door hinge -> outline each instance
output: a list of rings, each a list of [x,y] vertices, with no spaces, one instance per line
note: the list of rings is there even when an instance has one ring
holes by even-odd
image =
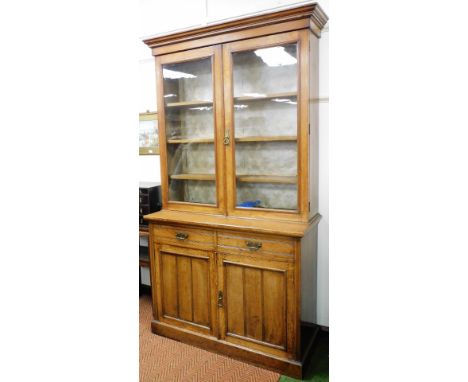
[[[218,292],[217,306],[221,308],[223,307],[223,292],[221,291]]]

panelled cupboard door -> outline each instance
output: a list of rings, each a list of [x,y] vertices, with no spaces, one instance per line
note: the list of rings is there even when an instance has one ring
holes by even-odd
[[[156,57],[156,71],[158,94],[158,109],[161,162],[162,200],[165,209],[219,213],[225,211],[224,192],[225,187],[224,174],[223,113],[221,46],[212,46],[203,48]]]
[[[213,302],[216,298],[215,268],[213,257],[213,252],[178,247],[162,244],[155,244],[156,262],[156,276],[158,292],[157,294],[158,316],[159,321],[172,325],[210,335],[217,336],[216,307]]]
[[[233,42],[223,45],[225,121],[225,135],[229,137],[226,154],[227,174],[227,209],[229,215],[273,217],[296,220],[306,220],[308,212],[308,198],[307,194],[308,176],[308,78],[309,52],[307,31],[295,31]]]
[[[294,275],[292,263],[257,259],[243,255],[231,255],[218,253],[218,306],[220,313],[220,338],[229,342],[279,356],[294,359],[296,330],[294,296]]]

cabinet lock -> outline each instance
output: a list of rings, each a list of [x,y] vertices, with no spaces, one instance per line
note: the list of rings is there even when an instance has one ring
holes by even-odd
[[[223,292],[221,291],[218,292],[217,306],[221,308],[223,307]]]
[[[230,140],[229,129],[227,129],[225,130],[224,145],[228,145],[230,144]]]

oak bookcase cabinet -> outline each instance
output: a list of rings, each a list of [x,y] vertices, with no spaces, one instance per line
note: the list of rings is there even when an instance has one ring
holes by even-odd
[[[316,328],[304,321],[313,322],[315,318],[317,225],[320,219],[318,212],[318,129],[317,107],[318,87],[318,41],[327,17],[316,3],[145,39],[155,57],[157,85],[163,210],[144,216],[149,223],[151,273],[153,293],[152,332],[237,358],[299,378]]]

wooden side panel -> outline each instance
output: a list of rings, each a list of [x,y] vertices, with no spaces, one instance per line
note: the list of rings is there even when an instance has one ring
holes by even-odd
[[[163,314],[174,317],[178,317],[177,285],[177,271],[176,256],[166,254],[162,254],[162,282],[163,310]]]
[[[244,281],[243,268],[239,266],[227,265],[225,268],[226,282],[225,280],[226,300],[227,304],[226,308],[227,314],[227,332],[243,336],[245,335],[244,308]]]
[[[281,346],[285,346],[286,340],[286,295],[285,274],[281,272],[263,271],[263,283],[264,319],[264,341],[270,343]]]
[[[192,282],[191,259],[188,257],[182,256],[178,256],[177,261],[177,286],[178,296],[179,314],[179,318],[188,321],[192,321],[193,317],[192,300]]]
[[[301,305],[301,320],[310,323],[316,323],[317,293],[317,226],[314,226],[301,241],[301,272],[302,288],[303,292],[300,301]]]
[[[263,339],[263,314],[262,299],[263,295],[262,280],[262,271],[254,268],[244,268],[244,289],[247,293],[244,293],[245,315],[245,336],[253,338],[262,341]]]
[[[209,326],[210,322],[210,308],[211,306],[210,301],[209,274],[208,263],[206,260],[196,259],[192,259],[192,282],[193,304],[193,322],[202,325]]]

